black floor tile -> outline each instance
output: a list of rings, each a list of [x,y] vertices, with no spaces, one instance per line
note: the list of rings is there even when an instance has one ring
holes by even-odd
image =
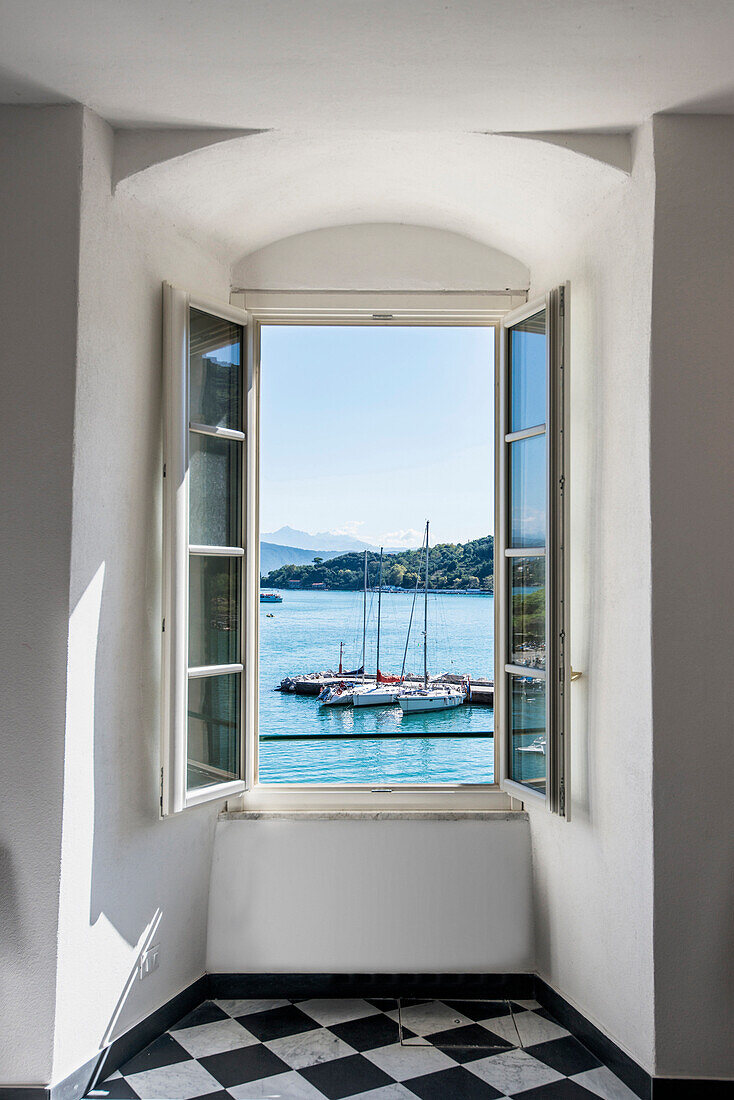
[[[196,1097],[195,1100],[231,1100],[230,1094],[225,1090],[220,1090],[215,1092]]]
[[[367,1003],[375,1007],[384,1012],[396,1011],[398,1008],[398,1002],[397,998],[383,998],[379,999],[371,998],[366,998]]]
[[[512,1093],[513,1100],[588,1100],[592,1098],[599,1100],[598,1095],[589,1091],[577,1083],[567,1079],[557,1081],[521,1092]]]
[[[358,1054],[300,1069],[299,1073],[324,1094],[330,1100],[338,1100],[387,1085],[394,1084],[394,1080],[367,1059]]]
[[[329,1026],[328,1030],[350,1045],[354,1049],[358,1051],[365,1051],[384,1046],[391,1045],[400,1041],[398,1022],[381,1013],[376,1015]],[[403,1028],[403,1035],[414,1035]]]
[[[225,1088],[247,1083],[263,1078],[290,1071],[291,1067],[265,1047],[258,1044],[200,1058],[199,1063]]]
[[[475,1076],[462,1067],[456,1067],[402,1082],[408,1089],[423,1100],[496,1100],[504,1095],[494,1087]]]
[[[314,1019],[293,1005],[289,1005],[260,1012],[248,1014],[237,1018],[239,1023],[258,1039],[263,1042],[312,1030],[320,1026]]]
[[[205,1001],[175,1024],[171,1030],[177,1030],[201,1025],[228,1019],[228,1015],[212,1001]]]
[[[120,1072],[126,1076],[152,1069],[156,1069],[191,1059],[191,1055],[168,1034],[164,1034],[154,1041],[139,1054],[122,1066]]]
[[[601,1062],[573,1037],[569,1036],[564,1038],[549,1041],[524,1048],[529,1054],[567,1076],[571,1076],[600,1066]]]
[[[470,1019],[475,1021],[505,1016],[510,1014],[510,1007],[506,1001],[482,1001],[450,1000],[443,1003]]]
[[[442,1032],[426,1035],[426,1040],[439,1050],[445,1051],[456,1061],[462,1063],[481,1058],[502,1050],[513,1049],[513,1045],[484,1027],[477,1024],[473,1024],[446,1030]]]

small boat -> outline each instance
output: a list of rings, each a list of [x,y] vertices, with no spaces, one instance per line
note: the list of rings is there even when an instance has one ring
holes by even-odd
[[[268,618],[274,618],[274,617],[273,613],[267,613],[266,616]]]
[[[260,592],[260,603],[283,603],[283,597],[277,593],[271,592]]]
[[[353,702],[355,707],[378,706],[387,706],[392,705],[397,701],[401,688],[399,684],[393,686],[380,684],[376,686],[369,686],[357,688],[354,693]]]
[[[546,740],[544,736],[540,735],[528,746],[522,746],[518,747],[518,752],[523,752],[541,754],[545,755],[546,751]]]

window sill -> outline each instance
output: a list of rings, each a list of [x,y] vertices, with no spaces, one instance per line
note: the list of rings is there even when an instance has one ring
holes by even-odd
[[[238,820],[300,820],[313,821],[336,820],[408,820],[431,821],[464,821],[468,820],[490,822],[510,820],[528,820],[527,812],[520,810],[468,810],[464,811],[436,810],[273,810],[271,811],[224,811],[219,814],[219,820],[231,821]]]

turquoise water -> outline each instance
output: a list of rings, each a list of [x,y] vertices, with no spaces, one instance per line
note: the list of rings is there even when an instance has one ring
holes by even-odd
[[[342,741],[262,741],[258,752],[261,783],[485,783],[493,781],[493,709],[468,706],[441,713],[404,715],[399,706],[379,708],[319,708],[316,699],[272,691],[284,676],[329,669],[338,670],[340,642],[344,642],[343,669],[358,668],[362,653],[362,593],[284,591],[282,605],[260,604],[260,732],[265,735],[399,732],[403,731],[450,734],[439,738]],[[493,679],[493,601],[492,597],[429,596],[428,675],[450,672]],[[409,594],[383,594],[380,666],[384,674],[400,674],[412,599]],[[423,673],[423,601],[417,600],[405,672]],[[368,594],[367,671],[375,671],[377,595]],[[461,737],[468,732],[489,734],[485,737]]]

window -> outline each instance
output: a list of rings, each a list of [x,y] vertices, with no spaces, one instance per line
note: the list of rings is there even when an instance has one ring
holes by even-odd
[[[497,407],[497,458],[496,627],[495,701],[497,729],[503,729],[502,784],[505,789],[545,803],[551,811],[567,816],[568,752],[568,601],[566,538],[565,400],[566,288],[562,287],[503,318],[501,361]]]
[[[161,809],[165,815],[209,799],[243,795],[245,808],[485,809],[518,807],[521,800],[540,800],[562,813],[567,776],[565,710],[566,674],[563,670],[558,686],[547,670],[565,668],[562,474],[562,291],[510,315],[518,295],[347,294],[234,292],[231,306],[217,305],[165,286],[165,512]],[[421,783],[266,783],[259,777],[258,656],[260,501],[260,353],[263,325],[488,325],[495,338],[495,602],[494,742],[497,759],[489,782]]]
[[[164,287],[165,323],[164,512],[163,721],[163,765],[161,773],[161,812],[167,814],[208,799],[236,793],[244,788],[244,607],[246,432],[245,316],[242,311],[202,302],[171,286]]]

